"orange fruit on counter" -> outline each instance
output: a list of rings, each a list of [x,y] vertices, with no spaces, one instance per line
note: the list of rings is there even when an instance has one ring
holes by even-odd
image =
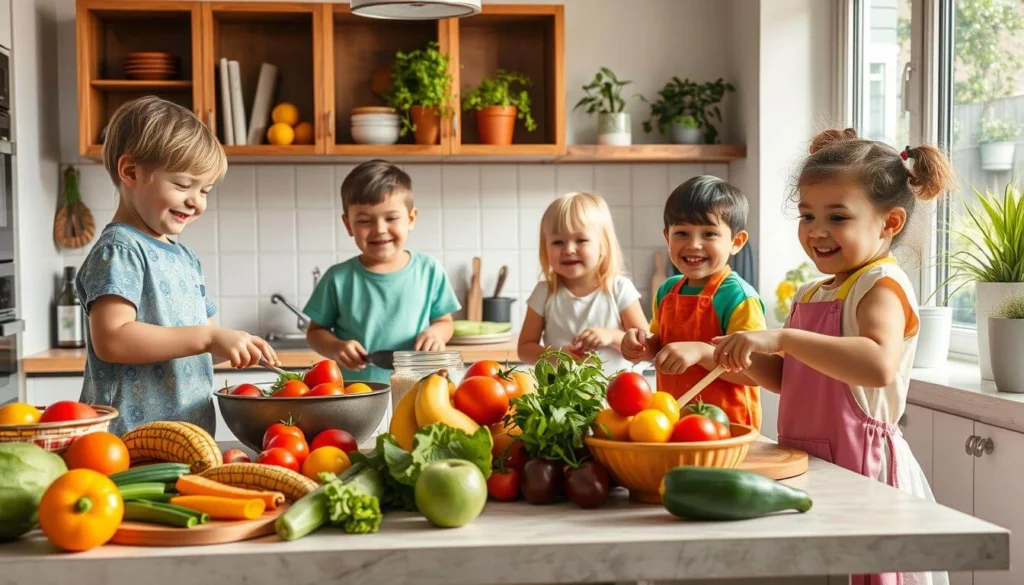
[[[372,389],[366,384],[357,382],[350,385],[345,388],[345,394],[352,394],[365,393],[372,392]]]
[[[7,405],[0,408],[0,425],[20,425],[33,424],[38,423],[42,413],[39,410],[30,404],[16,402]]]
[[[672,434],[673,426],[668,417],[659,410],[651,409],[646,409],[634,416],[629,428],[629,437],[632,442],[647,442],[662,443],[667,442]]]
[[[107,432],[95,432],[79,437],[73,441],[64,454],[64,458],[69,469],[89,469],[108,476],[115,473],[127,470],[130,465],[130,458],[128,450],[122,440],[117,436]]]
[[[312,123],[305,121],[297,124],[294,128],[294,132],[295,136],[294,140],[294,144],[308,145],[314,143],[314,129]]]
[[[630,437],[629,430],[634,417],[630,416],[626,417],[619,414],[610,408],[606,408],[599,413],[594,422],[593,427],[595,435],[599,438],[621,441],[628,441]]]
[[[299,121],[299,109],[294,105],[287,102],[283,102],[274,107],[271,114],[272,121],[276,124],[280,123],[290,126],[295,126]]]
[[[302,464],[302,474],[320,483],[318,474],[322,472],[328,472],[339,475],[345,471],[351,466],[351,462],[348,456],[342,449],[332,446],[324,446],[313,450]]]
[[[660,411],[666,415],[672,425],[680,419],[680,408],[676,399],[669,393],[659,391],[654,393],[648,408]]]
[[[295,139],[295,131],[291,126],[283,123],[274,123],[267,131],[267,139],[270,144],[275,145],[292,145]]]

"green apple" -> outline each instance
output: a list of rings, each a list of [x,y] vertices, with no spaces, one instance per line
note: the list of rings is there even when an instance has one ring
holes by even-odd
[[[415,499],[418,510],[433,524],[440,527],[460,527],[473,521],[483,510],[487,499],[487,485],[483,474],[475,464],[468,461],[456,459],[448,459],[435,462],[427,466],[420,474],[415,486]]]

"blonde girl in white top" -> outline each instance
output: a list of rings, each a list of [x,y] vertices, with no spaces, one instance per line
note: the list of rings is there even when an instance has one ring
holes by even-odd
[[[633,366],[620,354],[620,344],[627,329],[636,327],[646,330],[648,323],[641,306],[639,291],[623,273],[622,251],[616,237],[610,210],[602,198],[591,193],[573,192],[558,198],[547,209],[541,221],[539,254],[544,280],[538,283],[529,299],[518,345],[519,356],[525,363],[535,363],[547,347],[556,347],[580,359],[590,352],[596,352],[603,362],[605,372],[610,374]]]

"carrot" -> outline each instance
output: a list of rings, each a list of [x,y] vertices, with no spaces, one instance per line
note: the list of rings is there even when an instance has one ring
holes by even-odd
[[[186,475],[179,477],[175,487],[180,494],[194,496],[212,496],[239,499],[260,499],[265,503],[266,509],[273,510],[285,502],[285,496],[281,492],[253,490],[231,486],[197,475]]]
[[[213,496],[187,495],[172,498],[169,503],[207,514],[213,519],[226,520],[233,520],[254,519],[260,517],[267,507],[262,499],[250,499],[246,500]]]

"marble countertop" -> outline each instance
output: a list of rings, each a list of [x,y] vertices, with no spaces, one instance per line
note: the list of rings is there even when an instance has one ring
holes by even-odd
[[[618,489],[607,507],[586,511],[569,504],[547,506],[489,503],[481,518],[459,529],[434,529],[421,517],[405,513],[389,514],[377,535],[347,535],[327,528],[290,544],[271,536],[240,543],[190,548],[148,548],[109,546],[78,554],[59,554],[38,532],[16,543],[0,546],[0,585],[139,585],[223,583],[323,584],[400,584],[559,583],[829,575],[906,570],[1006,570],[1009,566],[1009,531],[949,508],[917,498],[814,458],[807,474],[784,482],[809,491],[815,504],[806,514],[784,513],[746,521],[711,523],[686,522],[673,518],[660,506],[631,504]]]
[[[1024,434],[1024,394],[999,392],[993,382],[982,380],[978,364],[959,360],[951,360],[941,368],[913,370],[908,397],[909,403],[960,416]]]

